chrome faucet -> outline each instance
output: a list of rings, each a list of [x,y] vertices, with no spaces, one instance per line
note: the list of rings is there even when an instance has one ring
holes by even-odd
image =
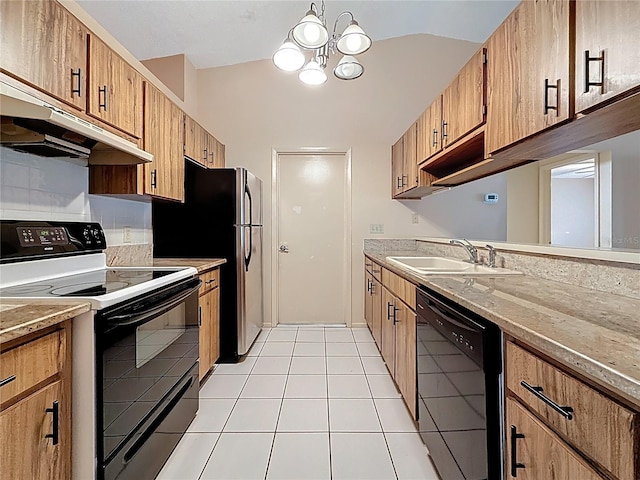
[[[492,268],[496,268],[496,248],[489,244],[488,243],[485,247],[488,249],[489,253],[489,261],[488,266]]]
[[[474,264],[478,264],[479,262],[476,247],[471,244],[467,239],[460,240],[456,239],[450,240],[450,244],[455,245],[459,245],[465,248],[470,258],[470,262]]]

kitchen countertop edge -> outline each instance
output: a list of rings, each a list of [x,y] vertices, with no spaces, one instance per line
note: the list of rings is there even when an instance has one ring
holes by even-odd
[[[153,266],[160,267],[176,267],[185,266],[197,268],[199,274],[220,266],[228,262],[225,258],[192,258],[173,257],[169,258],[153,258]]]
[[[497,325],[505,333],[533,347],[542,353],[574,370],[603,388],[624,399],[640,410],[640,376],[631,376],[587,353],[596,350],[590,349],[588,345],[583,349],[572,348],[535,329],[522,324],[513,318],[479,304],[455,291],[442,285],[442,281],[438,284],[437,279],[443,280],[445,276],[434,277],[430,280],[403,269],[386,260],[386,256],[417,256],[416,252],[370,252],[364,249],[364,254],[384,267],[409,281],[417,286],[423,286],[430,289],[469,310],[486,318]],[[522,275],[518,277],[533,278],[551,289],[563,284],[556,282],[526,275]],[[605,331],[616,332],[598,325],[592,324],[596,332]],[[574,287],[584,290],[585,294],[590,294],[591,290],[580,287]],[[630,364],[626,370],[634,370],[634,366]]]
[[[0,300],[1,314],[0,329],[0,347],[9,342],[21,337],[57,324],[89,311],[91,307],[90,302],[62,302],[55,304],[40,303],[36,301],[21,302]]]

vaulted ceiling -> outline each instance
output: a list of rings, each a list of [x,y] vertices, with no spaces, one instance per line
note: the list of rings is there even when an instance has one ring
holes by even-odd
[[[241,63],[269,58],[282,42],[290,29],[296,24],[309,8],[310,2],[292,0],[78,0],[79,4],[140,60],[184,53],[198,69]],[[337,16],[345,10],[351,11],[360,25],[374,41],[413,34],[424,33],[481,43],[485,41],[489,36],[519,2],[515,0],[364,0],[356,1],[328,0],[325,13],[330,31]],[[344,17],[337,28],[340,32],[349,23]]]

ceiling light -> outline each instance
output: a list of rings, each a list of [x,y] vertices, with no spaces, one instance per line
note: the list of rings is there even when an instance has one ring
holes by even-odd
[[[283,71],[290,72],[296,71],[303,67],[305,60],[304,55],[298,46],[288,39],[287,39],[277,51],[273,54],[273,61],[276,66]]]
[[[329,40],[329,35],[325,26],[314,10],[315,4],[312,4],[312,8],[307,13],[292,30],[292,38],[302,47],[308,49],[315,49],[326,45]]]
[[[320,13],[316,4],[312,2],[309,10],[305,15],[289,32],[288,38],[273,56],[274,63],[279,69],[290,72],[298,70],[304,65],[305,54],[300,48],[309,51],[311,59],[304,67],[298,77],[304,83],[310,85],[319,85],[324,83],[327,78],[325,70],[330,54],[339,52],[345,55],[334,69],[334,75],[340,79],[351,80],[358,78],[363,74],[364,68],[354,56],[362,53],[368,50],[372,43],[371,39],[358,24],[351,12],[347,11],[342,12],[336,19],[330,36],[326,27],[325,4],[322,0]],[[343,16],[350,16],[350,23],[341,34],[336,33],[338,22]]]
[[[345,80],[352,80],[357,78],[362,75],[364,71],[364,67],[359,63],[355,57],[349,55],[345,55],[340,61],[334,70],[334,74],[337,78]]]
[[[299,79],[304,83],[308,85],[320,85],[326,82],[327,76],[324,71],[320,64],[314,59],[312,59],[305,66],[302,70],[299,75]]]
[[[352,20],[351,24],[346,28],[338,40],[336,46],[337,50],[346,55],[355,55],[363,53],[370,48],[372,42],[355,20]]]

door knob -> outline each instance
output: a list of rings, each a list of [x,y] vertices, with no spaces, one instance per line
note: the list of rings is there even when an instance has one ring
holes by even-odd
[[[279,251],[282,253],[289,253],[289,248],[287,244],[281,244],[279,247]]]

